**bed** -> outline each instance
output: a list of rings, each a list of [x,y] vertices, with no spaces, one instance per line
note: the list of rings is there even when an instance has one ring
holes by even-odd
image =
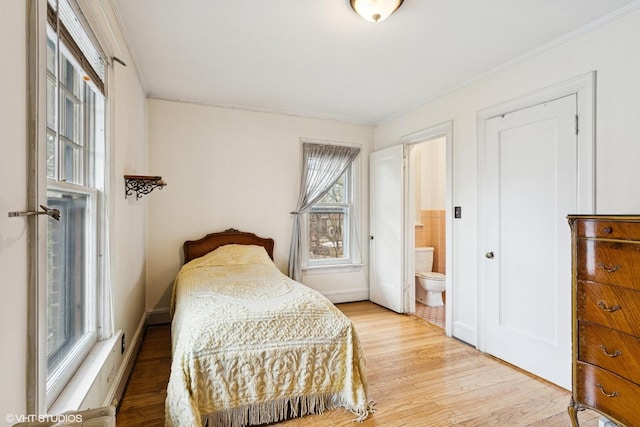
[[[187,241],[183,246],[185,261],[175,280],[171,303],[172,325],[172,364],[166,399],[166,426],[244,426],[271,423],[341,407],[351,411],[358,421],[364,421],[373,410],[373,406],[368,399],[364,357],[356,331],[350,320],[320,293],[284,276],[273,262],[274,240],[232,229],[219,233],[213,233],[195,241]]]

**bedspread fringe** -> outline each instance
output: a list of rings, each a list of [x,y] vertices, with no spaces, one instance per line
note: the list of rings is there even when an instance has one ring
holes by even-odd
[[[202,416],[202,426],[207,427],[242,427],[279,422],[288,419],[314,414],[320,414],[327,410],[344,407],[358,417],[354,421],[361,422],[365,420],[369,414],[375,412],[375,406],[373,402],[369,402],[366,408],[355,408],[345,402],[339,395],[331,394],[319,394],[321,395],[300,396],[239,407]]]

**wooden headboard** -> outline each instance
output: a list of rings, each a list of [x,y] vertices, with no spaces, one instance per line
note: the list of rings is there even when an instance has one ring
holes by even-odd
[[[191,241],[187,241],[183,244],[184,260],[185,264],[194,259],[203,256],[221,246],[229,244],[256,245],[263,246],[273,261],[274,240],[270,238],[262,238],[252,233],[242,232],[235,229],[228,229],[223,232],[211,233],[200,239]]]

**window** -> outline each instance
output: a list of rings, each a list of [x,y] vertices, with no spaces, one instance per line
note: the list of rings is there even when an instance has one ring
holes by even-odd
[[[308,236],[308,265],[332,264],[350,262],[351,255],[350,250],[351,232],[350,228],[351,218],[350,212],[352,208],[351,197],[352,189],[351,166],[345,172],[324,196],[321,200],[311,207],[307,218]]]
[[[301,226],[301,259],[303,268],[308,269],[320,267],[345,266],[360,263],[359,243],[357,239],[359,223],[357,200],[358,192],[359,148],[345,145],[322,144],[310,142],[304,142],[303,149],[304,174],[306,178],[308,200],[318,200],[311,203],[305,211]],[[328,184],[329,190],[323,191]]]
[[[46,188],[46,205],[60,211],[60,220],[46,219],[46,232],[37,234],[42,244],[46,245],[46,264],[46,278],[36,285],[47,290],[37,292],[45,297],[38,301],[37,312],[46,313],[46,321],[38,326],[38,362],[47,374],[37,376],[36,395],[43,397],[44,401],[35,403],[39,411],[48,409],[62,391],[97,341],[101,306],[99,300],[102,284],[100,255],[104,250],[104,228],[98,225],[104,219],[105,183],[105,128],[104,63],[103,56],[70,0],[48,0],[46,38],[46,64],[35,64],[46,69],[46,125],[46,131],[41,132],[42,140],[36,139],[36,151],[46,158],[40,176],[46,177],[46,183],[39,183],[37,188]]]

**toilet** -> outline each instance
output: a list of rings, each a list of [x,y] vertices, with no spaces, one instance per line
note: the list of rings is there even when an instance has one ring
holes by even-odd
[[[436,307],[444,305],[442,295],[442,293],[445,289],[445,275],[441,273],[432,272],[433,262],[433,257],[434,247],[415,247],[415,268],[416,290],[416,300],[432,307]]]

